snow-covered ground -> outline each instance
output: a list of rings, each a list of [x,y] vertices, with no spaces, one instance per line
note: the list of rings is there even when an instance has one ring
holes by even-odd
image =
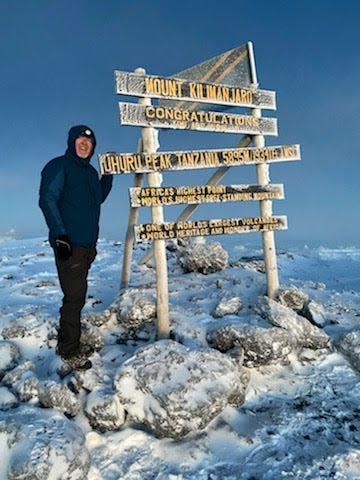
[[[285,361],[248,369],[250,380],[244,403],[238,408],[229,405],[204,429],[179,439],[157,438],[144,426],[127,421],[117,429],[103,433],[93,429],[83,410],[91,391],[103,386],[111,393],[119,367],[140,348],[154,342],[151,334],[128,339],[114,318],[98,328],[104,337],[105,346],[91,357],[94,366],[83,383],[87,388],[74,388],[74,380],[69,374],[62,379],[57,372],[59,361],[54,352],[58,311],[61,298],[51,249],[43,239],[3,239],[0,244],[0,332],[5,342],[10,342],[19,348],[18,365],[30,360],[33,366],[23,369],[35,385],[51,381],[58,385],[71,385],[78,406],[69,415],[70,404],[61,411],[43,407],[36,395],[27,400],[15,380],[0,383],[0,450],[2,454],[0,478],[30,478],[22,475],[17,465],[32,463],[38,479],[162,480],[279,480],[284,478],[315,480],[322,479],[351,480],[360,479],[360,376],[336,347],[345,334],[360,329],[360,250],[356,248],[301,248],[279,253],[278,258],[281,287],[297,287],[325,309],[325,330],[335,346],[317,350],[304,349],[290,353]],[[235,235],[226,240],[229,262],[224,270],[206,275],[199,273],[184,273],[173,252],[168,252],[171,329],[175,338],[191,350],[205,347],[207,332],[215,326],[257,321],[254,307],[266,291],[265,276],[261,271],[261,253],[241,244],[242,239]],[[114,301],[118,293],[122,256],[122,244],[101,240],[98,245],[98,255],[89,274],[89,289],[84,315],[104,312]],[[150,266],[138,266],[136,262],[148,247],[140,245],[135,248],[131,287],[143,287],[154,294],[155,270]],[[240,298],[242,309],[237,313],[215,318],[212,314],[222,299]],[[8,344],[4,343],[0,355],[0,367],[10,370]],[[81,473],[81,465],[92,464],[85,477]],[[73,471],[68,470],[69,458],[73,458]],[[64,453],[64,437],[68,443],[68,451]]]

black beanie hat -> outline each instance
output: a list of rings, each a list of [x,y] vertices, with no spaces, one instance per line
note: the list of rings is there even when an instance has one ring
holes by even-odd
[[[96,140],[95,135],[92,129],[85,125],[77,125],[72,127],[71,127],[68,133],[68,142],[67,142],[69,150],[73,153],[75,153],[75,140],[80,137],[83,136],[90,139],[93,145],[93,152],[96,146]]]

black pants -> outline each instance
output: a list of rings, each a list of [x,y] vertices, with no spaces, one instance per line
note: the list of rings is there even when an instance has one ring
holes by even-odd
[[[71,257],[67,260],[59,260],[55,257],[59,280],[63,295],[62,307],[60,309],[60,326],[58,338],[58,349],[60,354],[66,356],[71,355],[77,351],[80,344],[81,326],[80,319],[81,311],[86,301],[87,283],[87,278],[90,267],[96,256],[96,247],[73,247],[73,252]]]

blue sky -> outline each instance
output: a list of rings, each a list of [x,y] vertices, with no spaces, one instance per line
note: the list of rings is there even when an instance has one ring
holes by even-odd
[[[356,0],[333,1],[245,0],[122,1],[108,0],[1,0],[0,7],[1,114],[0,119],[0,236],[13,229],[18,236],[47,236],[46,226],[37,204],[40,171],[48,160],[65,152],[67,130],[74,124],[85,123],[94,128],[98,141],[97,153],[113,150],[120,152],[136,152],[140,128],[120,126],[118,119],[118,101],[138,101],[134,98],[117,96],[114,92],[114,69],[132,71],[140,65],[150,74],[168,76],[249,41],[253,42],[260,88],[277,92],[277,112],[263,112],[278,119],[279,137],[266,139],[267,144],[300,143],[303,160],[271,165],[271,182],[284,183],[286,199],[274,203],[274,213],[288,215],[289,231],[275,234],[279,244],[359,245],[360,224],[359,220],[360,66],[358,51],[360,43],[360,3]],[[128,188],[133,183],[132,175],[115,176],[113,190],[103,208],[100,236],[116,240],[124,239],[128,213]],[[233,134],[172,131],[160,131],[160,150],[173,150],[233,147],[241,137]],[[241,204],[201,206],[194,218],[221,218],[257,214],[257,205]],[[213,170],[164,174],[164,184],[204,184]],[[255,167],[238,167],[226,176],[223,183],[255,183]],[[179,211],[176,207],[167,207],[164,218],[173,220]],[[149,213],[142,209],[140,219],[147,222]],[[243,241],[252,241],[259,234],[250,234]],[[95,155],[91,163],[99,167]]]

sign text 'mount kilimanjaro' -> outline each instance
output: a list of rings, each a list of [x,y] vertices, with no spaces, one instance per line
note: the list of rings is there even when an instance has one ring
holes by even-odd
[[[130,199],[132,207],[185,204],[197,204],[223,202],[250,201],[283,199],[284,195],[283,184],[270,184],[265,186],[257,185],[211,185],[189,186],[151,187],[141,187],[130,188]]]
[[[172,152],[157,152],[152,154],[138,153],[108,153],[98,155],[101,174],[110,174],[143,173],[155,171],[199,169],[206,168],[217,168],[221,166],[233,166],[300,160],[300,146],[295,144],[291,145],[263,147],[254,147],[217,150],[182,151]]]
[[[169,78],[156,76],[142,75],[120,71],[115,71],[116,85],[116,93],[123,94],[159,98],[192,101],[233,106],[251,107],[276,110],[275,96],[275,92],[233,86],[190,81],[178,78]]]
[[[196,236],[201,236],[218,235],[240,233],[248,233],[257,231],[287,230],[287,216],[270,216],[268,217],[251,217],[235,218],[187,221],[176,223],[170,222],[159,224],[140,224],[134,227],[136,242],[159,240],[163,240]]]
[[[210,111],[192,111],[175,108],[171,108],[159,106],[146,106],[128,103],[120,103],[120,120],[121,124],[128,125],[149,126],[157,128],[185,129],[202,131],[206,131],[268,135],[277,136],[277,120],[274,118],[259,118],[251,116]]]

